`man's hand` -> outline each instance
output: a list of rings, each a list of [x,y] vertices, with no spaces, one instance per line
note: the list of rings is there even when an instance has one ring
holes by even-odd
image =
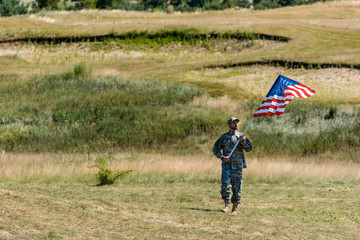
[[[225,163],[229,163],[230,162],[230,158],[228,156],[224,156],[220,158],[222,159],[220,160],[223,160]]]
[[[244,142],[247,138],[246,137],[241,135],[239,138],[240,141],[243,145]]]

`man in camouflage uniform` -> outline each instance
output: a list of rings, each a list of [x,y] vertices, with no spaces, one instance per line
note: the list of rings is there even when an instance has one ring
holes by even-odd
[[[247,153],[252,150],[252,145],[250,141],[244,136],[240,132],[236,131],[239,120],[235,117],[231,117],[227,122],[229,129],[229,131],[220,136],[220,137],[215,143],[213,148],[213,152],[216,157],[222,160],[222,170],[221,183],[222,183],[220,192],[225,203],[225,208],[221,211],[225,212],[229,212],[230,208],[229,204],[231,193],[230,189],[232,189],[233,194],[231,198],[231,202],[233,203],[232,213],[235,214],[239,203],[241,202],[242,171],[242,169],[247,167],[245,162],[244,149]],[[240,141],[230,158],[228,156],[239,139]]]

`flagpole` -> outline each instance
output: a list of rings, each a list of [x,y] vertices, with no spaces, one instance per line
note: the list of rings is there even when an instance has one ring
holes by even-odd
[[[239,138],[232,150],[228,156],[230,158],[236,148],[240,141],[240,138]],[[242,132],[241,136],[245,136],[244,135],[250,125],[254,118],[254,115],[249,122],[243,133]],[[271,91],[271,90],[274,86],[276,81],[275,81],[269,92]],[[278,77],[282,75],[283,71],[281,71]]]
[[[247,126],[242,134],[243,137],[245,133],[250,125],[254,118],[253,116],[252,118],[249,122]]]

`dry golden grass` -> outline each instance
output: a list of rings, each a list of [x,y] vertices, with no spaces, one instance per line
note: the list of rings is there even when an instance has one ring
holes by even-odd
[[[110,74],[120,75],[124,77],[143,77],[157,79],[164,78],[174,80],[179,75],[176,69],[180,68],[185,71],[190,68],[189,64],[195,65],[218,64],[230,61],[250,61],[268,59],[283,59],[291,61],[326,62],[356,64],[360,63],[359,53],[360,5],[353,2],[331,2],[312,5],[292,7],[262,11],[234,10],[168,14],[162,13],[135,12],[96,10],[88,10],[64,12],[41,12],[35,15],[19,16],[8,18],[0,18],[0,39],[26,36],[63,35],[71,36],[84,34],[88,35],[107,34],[111,31],[121,33],[134,30],[147,30],[197,28],[203,31],[248,31],[287,36],[293,39],[288,43],[275,43],[271,41],[259,42],[255,41],[255,46],[235,51],[236,46],[243,43],[230,44],[231,50],[222,51],[214,50],[211,45],[210,51],[199,48],[191,48],[168,46],[171,50],[167,49],[145,49],[140,48],[126,49],[115,48],[90,51],[91,45],[86,43],[74,44],[65,44],[53,46],[43,46],[28,44],[13,45],[9,44],[0,44],[0,51],[1,62],[6,62],[0,66],[0,74],[10,74],[15,72],[23,76],[39,75],[56,73],[70,69],[73,65],[84,61],[91,65],[95,77]],[[349,87],[334,94],[342,98]],[[314,88],[324,88],[317,81]],[[333,91],[326,91],[326,95],[334,95]],[[344,97],[354,96],[353,92]],[[353,74],[353,78],[357,79],[357,74]],[[352,80],[350,84],[358,84]],[[332,88],[333,82],[327,87]],[[356,92],[356,87],[351,89]]]
[[[200,107],[206,109],[214,109],[226,111],[234,110],[234,109],[238,108],[240,102],[232,99],[226,95],[225,96],[214,98],[207,96],[203,96],[194,98],[191,104],[192,105],[198,107]]]
[[[132,28],[148,30],[166,26],[170,27],[175,25],[184,27],[197,25],[205,28],[220,27],[225,28],[238,26],[243,27],[252,27],[256,23],[264,24],[275,23],[280,23],[278,19],[286,19],[287,23],[297,23],[300,18],[311,21],[322,18],[333,19],[337,21],[310,22],[321,25],[324,23],[337,26],[342,22],[342,27],[358,27],[358,25],[342,20],[347,18],[354,19],[358,18],[359,8],[358,2],[354,1],[341,2],[329,2],[310,5],[291,7],[262,11],[253,11],[246,9],[237,10],[231,9],[223,11],[210,11],[204,12],[182,13],[169,14],[157,12],[153,13],[116,10],[83,10],[74,12],[70,11],[61,11],[41,12],[37,14],[24,17],[27,21],[21,24],[25,26],[39,25],[47,29],[51,29],[48,25],[57,27],[62,26],[68,26],[67,31],[76,30],[81,32],[81,29],[88,30],[92,28],[92,31],[101,32],[110,30],[112,28],[120,32]],[[347,10],[344,12],[338,11],[340,7]],[[12,22],[14,24],[18,22],[16,17]],[[2,19],[1,22],[7,22],[6,19]]]
[[[15,179],[35,177],[62,176],[92,174],[98,171],[96,168],[88,168],[95,163],[96,155],[44,154],[6,154],[0,157],[0,178]],[[245,174],[250,176],[271,178],[280,176],[294,178],[346,179],[360,179],[360,165],[355,163],[327,161],[326,158],[320,162],[310,157],[299,162],[289,160],[285,158],[281,159],[269,158],[271,159],[261,159],[253,157],[247,157],[248,169],[245,170]],[[205,156],[201,155],[187,156],[174,156],[159,154],[134,154],[126,153],[114,155],[112,160],[109,163],[109,168],[115,170],[133,169],[137,172],[142,173],[220,173],[221,171],[221,164],[220,160],[211,155]]]
[[[260,66],[255,66],[251,67],[247,67],[227,69],[211,69],[192,71],[186,74],[186,78],[199,81],[208,81],[219,82],[239,88],[255,96],[261,97],[265,96],[280,72],[284,70],[283,75],[310,87],[316,90],[316,94],[310,100],[318,100],[333,101],[338,103],[355,102],[359,102],[360,98],[360,88],[355,86],[360,86],[360,71],[353,69],[340,69],[336,68],[330,69],[308,70],[302,69],[286,69],[278,67]]]
[[[25,177],[41,177],[62,175],[85,174],[91,173],[96,170],[87,167],[94,163],[87,160],[87,156],[81,155],[59,154],[20,154],[6,153],[0,157],[0,166],[1,178],[8,178],[15,179]]]

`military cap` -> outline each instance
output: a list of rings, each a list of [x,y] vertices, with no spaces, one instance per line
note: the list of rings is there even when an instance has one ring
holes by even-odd
[[[227,120],[227,124],[231,124],[234,120],[235,121],[239,122],[239,119],[235,117],[232,117]]]

